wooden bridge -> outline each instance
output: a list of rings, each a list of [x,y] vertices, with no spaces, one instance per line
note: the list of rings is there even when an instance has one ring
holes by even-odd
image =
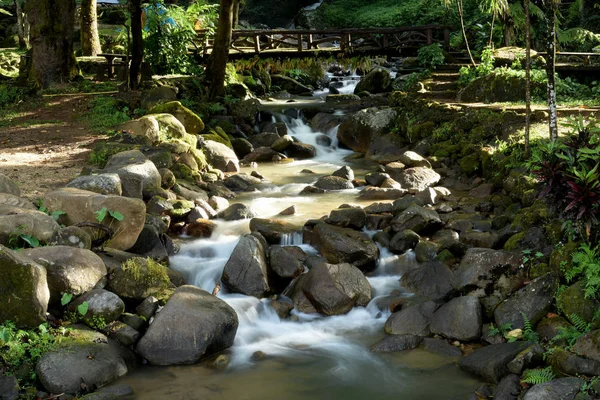
[[[280,55],[290,56],[294,53],[305,56],[317,53],[401,53],[412,52],[423,46],[438,43],[445,49],[449,50],[449,39],[450,31],[449,27],[429,25],[391,28],[310,30],[306,29],[290,30],[233,30],[230,56],[236,58],[253,57],[257,55],[273,56]],[[198,38],[198,47],[204,57],[212,53],[213,39],[206,30],[197,30]]]

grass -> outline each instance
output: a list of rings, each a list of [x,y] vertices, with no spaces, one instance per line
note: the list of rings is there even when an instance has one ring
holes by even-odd
[[[129,115],[130,110],[124,102],[116,98],[109,96],[99,96],[92,99],[89,104],[90,108],[88,113],[81,117],[82,120],[89,125],[90,129],[97,132],[105,132],[113,129],[122,123],[131,119]]]

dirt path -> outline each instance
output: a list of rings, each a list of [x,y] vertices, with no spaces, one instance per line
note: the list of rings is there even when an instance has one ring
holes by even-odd
[[[2,118],[0,129],[0,172],[8,176],[19,184],[23,196],[32,200],[40,197],[50,190],[63,186],[79,174],[82,168],[86,166],[89,154],[94,143],[104,137],[90,131],[85,123],[79,117],[87,112],[87,105],[91,97],[83,95],[64,95],[66,96],[44,97],[39,101],[23,104],[13,116]]]

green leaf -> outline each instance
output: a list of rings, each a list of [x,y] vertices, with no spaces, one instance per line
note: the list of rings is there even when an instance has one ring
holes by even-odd
[[[536,252],[535,255],[535,257],[540,258],[544,257],[544,254],[540,252]]]
[[[100,223],[102,223],[106,217],[108,210],[106,207],[104,207],[100,210],[95,212],[96,218],[96,220]]]
[[[122,221],[124,218],[123,214],[117,211],[109,211],[110,216],[117,220],[118,221]]]
[[[62,297],[61,298],[61,305],[64,306],[68,304],[72,299],[73,298],[73,294],[69,293],[63,293]]]
[[[40,245],[40,243],[38,239],[30,235],[25,235],[23,234],[19,236],[22,240],[29,244],[32,248],[39,247]]]
[[[77,308],[77,310],[81,316],[85,316],[87,313],[89,308],[89,304],[85,301],[84,302],[80,304]]]
[[[60,216],[66,214],[66,212],[62,211],[55,211],[51,213],[51,217],[55,220],[57,221]]]

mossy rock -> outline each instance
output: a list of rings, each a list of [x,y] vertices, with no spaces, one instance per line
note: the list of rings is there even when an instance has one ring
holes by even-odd
[[[126,151],[138,149],[140,148],[140,145],[116,142],[108,141],[100,141],[94,148],[90,154],[89,159],[89,163],[100,168],[104,168],[111,157],[116,154]]]
[[[533,279],[534,279],[543,275],[550,272],[554,272],[547,263],[537,263],[532,266],[531,267],[529,271],[529,276]]]
[[[476,174],[481,171],[481,166],[480,157],[478,153],[473,153],[469,155],[462,158],[459,163],[461,172],[467,175],[472,176]]]
[[[181,154],[191,151],[189,150],[193,147],[189,144],[180,139],[173,139],[168,142],[164,142],[158,145],[157,148],[165,149],[171,153],[177,154]]]
[[[532,226],[542,224],[546,222],[550,218],[550,213],[546,204],[541,200],[536,200],[532,206],[524,208],[518,211],[512,223],[512,228],[520,231],[528,228]]]
[[[525,231],[513,235],[508,239],[504,246],[504,250],[511,251],[512,251],[516,250],[520,248],[520,243],[526,235]]]
[[[437,255],[436,259],[448,265],[453,264],[457,261],[456,257],[454,255],[450,250],[446,249],[437,254]]]
[[[210,166],[203,152],[196,148],[191,148],[189,152],[191,153],[194,158],[194,159],[198,165],[199,171],[204,171],[211,167]]]
[[[168,200],[173,206],[173,210],[169,211],[170,216],[177,219],[181,219],[190,213],[195,207],[195,203],[191,201],[185,200],[181,200]]]
[[[218,126],[212,129],[206,134],[201,135],[203,139],[207,140],[211,140],[225,145],[228,147],[233,149],[233,147],[229,137],[222,128]]]
[[[176,163],[169,169],[172,171],[176,178],[185,180],[193,182],[200,178],[198,171],[194,171],[186,165],[181,163]]]
[[[544,227],[546,235],[551,243],[558,243],[562,240],[563,236],[562,220],[555,219],[549,223]]]
[[[560,293],[557,299],[557,304],[559,308],[565,316],[571,323],[575,323],[573,316],[577,315],[588,323],[592,321],[596,311],[600,305],[600,302],[590,297],[586,298],[585,295],[585,288],[582,281],[578,281]]]
[[[187,133],[185,128],[181,122],[177,118],[170,114],[164,113],[160,114],[148,114],[156,119],[159,125],[159,132],[161,142],[168,142],[173,139],[183,139]]]
[[[199,134],[203,130],[205,126],[201,118],[192,111],[183,105],[178,101],[173,101],[162,104],[156,105],[148,111],[148,114],[170,114],[177,118],[185,128],[186,132],[193,135]]]
[[[123,298],[138,300],[142,300],[150,296],[154,296],[159,292],[170,287],[171,283],[168,274],[167,268],[160,264],[150,258],[134,257],[122,263],[120,267],[114,270],[109,285],[109,289]]]
[[[430,121],[426,121],[421,123],[409,124],[406,131],[406,139],[411,143],[415,143],[424,138],[430,136],[435,128],[435,123]]]
[[[580,243],[576,242],[569,242],[553,250],[550,256],[550,268],[555,271],[568,270],[572,267],[573,263],[572,257],[574,253],[578,251]]]

